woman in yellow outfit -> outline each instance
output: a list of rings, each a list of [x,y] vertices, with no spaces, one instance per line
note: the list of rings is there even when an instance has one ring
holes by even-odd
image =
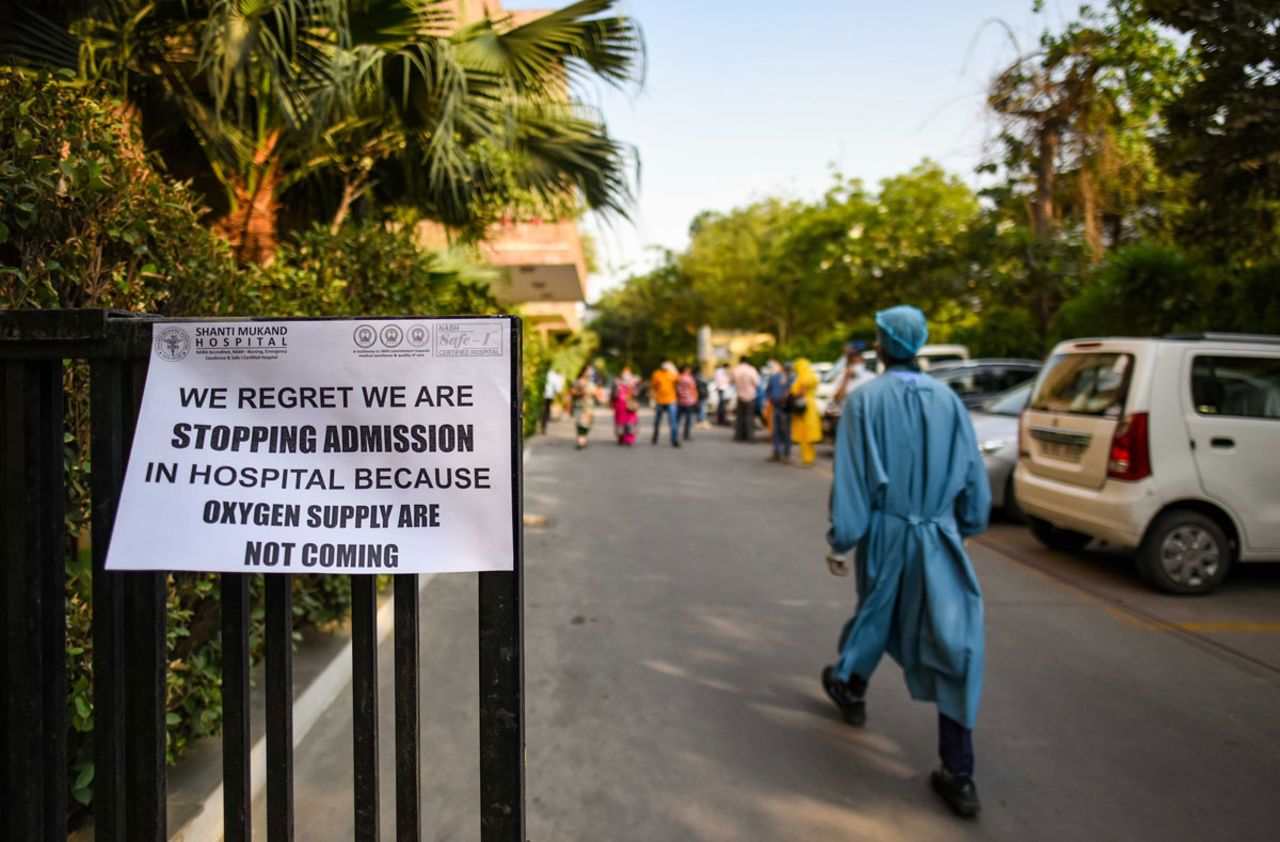
[[[791,436],[793,443],[799,444],[803,465],[808,466],[815,462],[815,444],[823,440],[821,421],[816,405],[816,391],[819,380],[808,359],[802,358],[794,362],[795,376],[790,390],[795,402],[804,401],[804,410],[793,415],[791,419]]]

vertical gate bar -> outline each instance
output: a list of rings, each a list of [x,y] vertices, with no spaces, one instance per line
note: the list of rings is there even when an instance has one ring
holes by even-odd
[[[2,836],[13,839],[37,839],[42,835],[43,777],[41,773],[41,737],[43,705],[39,689],[41,647],[29,643],[39,640],[39,605],[42,595],[32,579],[35,558],[26,521],[30,505],[27,471],[27,432],[33,400],[28,394],[28,373],[25,364],[6,361],[0,368],[3,391],[3,460],[0,464],[0,503],[3,507],[3,525],[0,531],[0,591],[4,595],[0,620],[3,624],[3,691],[4,695],[3,726],[5,788],[2,797],[5,822]]]
[[[167,574],[162,572],[131,572],[123,574],[125,711],[126,749],[125,787],[128,797],[126,838],[131,842],[167,842],[166,777],[166,756]],[[124,411],[126,442],[131,442],[148,366],[144,360],[127,365],[123,371]]]
[[[251,838],[251,784],[250,779],[249,640],[248,627],[249,605],[249,574],[223,573],[221,578],[222,681],[223,729],[222,737],[223,765],[223,822],[225,842],[248,842]]]
[[[91,476],[91,545],[92,549],[94,713],[93,752],[95,771],[93,790],[95,838],[101,842],[126,842],[124,694],[123,592],[121,575],[105,572],[105,561],[123,477],[126,445],[125,400],[122,362],[103,359],[90,364]]]
[[[293,773],[292,649],[292,577],[288,574],[264,575],[266,635],[266,695],[265,716],[267,751],[267,833],[269,842],[291,842],[294,834]]]
[[[42,673],[44,784],[44,839],[53,842],[67,839],[67,738],[66,601],[66,493],[64,473],[65,398],[62,359],[33,365],[35,403],[40,416],[28,434],[30,441],[29,455],[34,461],[33,492],[39,495],[31,525],[40,537],[32,561],[39,564],[40,588],[42,592],[41,642],[43,653]]]
[[[479,574],[479,635],[480,685],[479,712],[481,814],[481,839],[485,842],[524,842],[523,712],[519,599],[519,576],[513,572],[484,572]]]
[[[479,574],[479,657],[481,838],[483,842],[525,842],[523,611],[522,413],[522,322],[512,317],[509,343],[511,366],[511,460],[513,569],[509,572],[483,572]]]
[[[163,842],[167,839],[165,758],[166,744],[166,611],[167,575],[163,573],[131,572],[122,574],[124,578],[125,715],[126,747],[125,787],[128,798],[127,829],[126,838],[131,842]]]
[[[351,580],[352,602],[353,688],[353,746],[355,839],[359,842],[376,842],[379,838],[377,684],[376,577],[371,575],[352,575]]]
[[[66,700],[64,596],[65,558],[64,527],[62,362],[58,361],[8,362],[0,366],[0,382],[6,410],[0,420],[4,460],[0,468],[0,490],[4,505],[0,529],[0,602],[3,643],[3,762],[4,836],[16,839],[66,839]]]
[[[417,574],[402,574],[394,576],[394,676],[395,700],[396,826],[398,842],[418,842],[421,838],[420,796],[421,751],[420,706],[419,578]]]

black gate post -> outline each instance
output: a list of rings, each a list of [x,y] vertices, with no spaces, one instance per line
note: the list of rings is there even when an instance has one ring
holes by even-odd
[[[3,517],[0,529],[0,603],[3,619],[3,669],[0,678],[5,686],[3,716],[4,741],[3,836],[8,839],[66,839],[66,755],[65,554],[63,437],[64,411],[61,359],[30,361],[7,361],[0,365],[0,395],[4,395],[0,426],[3,456],[0,466],[0,492]]]
[[[129,820],[129,842],[167,842],[166,695],[167,653],[167,574],[163,572],[130,572],[124,575],[124,606],[129,619],[125,631],[126,717],[128,732],[126,783],[130,803]],[[132,443],[147,370],[146,362],[127,366],[127,436]],[[133,804],[136,798],[142,802],[136,809]]]
[[[484,572],[479,574],[479,659],[481,842],[525,842],[525,819],[523,617],[523,511],[522,507],[523,401],[522,388],[512,388],[511,422],[513,571],[507,572]],[[512,385],[522,384],[522,322],[512,318],[510,336]]]
[[[130,404],[125,395],[125,364],[118,360],[94,360],[90,367],[91,443],[91,496],[92,562],[94,705],[93,753],[95,768],[93,799],[96,839],[112,842],[126,839],[124,692],[124,624],[123,581],[119,575],[105,571],[107,549],[124,473]]]

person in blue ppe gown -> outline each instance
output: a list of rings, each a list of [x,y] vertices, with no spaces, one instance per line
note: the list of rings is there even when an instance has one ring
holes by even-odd
[[[901,665],[912,698],[936,703],[939,714],[939,752],[943,765],[930,776],[933,787],[960,816],[975,816],[981,808],[973,776],[972,734],[981,692],[984,656],[983,603],[978,582],[962,540],[986,530],[991,492],[968,412],[950,387],[920,372],[913,360],[929,334],[923,312],[904,304],[876,314],[879,351],[888,371],[847,396],[837,434],[828,541],[837,554],[856,548],[857,611],[840,635],[838,660],[823,671],[823,687],[850,725],[864,724],[866,686],[885,651]]]

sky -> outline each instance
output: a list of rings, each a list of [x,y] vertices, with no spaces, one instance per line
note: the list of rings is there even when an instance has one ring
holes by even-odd
[[[1078,8],[1071,0],[1047,0],[1043,13],[1034,14],[1030,0],[621,0],[618,9],[638,22],[645,36],[647,72],[642,88],[617,91],[605,86],[578,92],[601,109],[612,136],[635,145],[640,163],[637,203],[630,222],[585,219],[581,228],[596,238],[602,270],[590,279],[590,297],[655,263],[659,247],[678,250],[686,246],[689,222],[701,210],[725,210],[771,194],[814,199],[830,185],[832,168],[872,185],[930,158],[970,182],[996,127],[982,109],[987,81],[1018,54],[1004,22],[1023,51],[1033,50],[1042,28],[1059,28]],[[505,0],[506,8],[535,8],[561,4]]]

